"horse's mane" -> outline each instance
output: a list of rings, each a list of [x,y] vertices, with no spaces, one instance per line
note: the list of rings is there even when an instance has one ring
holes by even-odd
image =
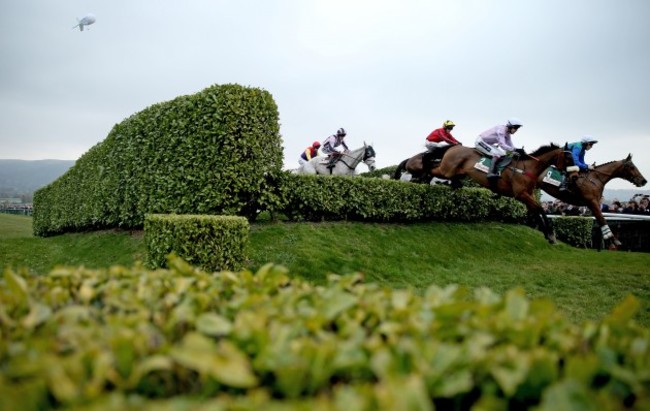
[[[626,160],[612,160],[614,161],[605,162],[607,163],[602,163],[595,167],[607,166],[606,165],[617,162],[623,162]]]
[[[542,146],[535,150],[535,151],[529,154],[532,156],[539,156],[554,150],[560,148],[559,146],[553,143],[550,143],[552,144]]]

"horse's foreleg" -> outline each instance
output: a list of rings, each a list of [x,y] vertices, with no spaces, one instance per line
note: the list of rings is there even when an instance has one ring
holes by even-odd
[[[589,203],[588,207],[594,216],[600,228],[602,235],[603,240],[607,243],[611,243],[610,244],[609,248],[618,247],[622,244],[615,236],[608,225],[603,215],[598,202],[594,200]]]

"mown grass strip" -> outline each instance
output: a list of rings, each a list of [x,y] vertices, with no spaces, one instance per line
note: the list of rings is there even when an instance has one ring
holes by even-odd
[[[641,301],[642,307],[636,318],[641,324],[650,325],[650,254],[644,253],[597,251],[574,248],[563,244],[552,246],[547,244],[540,233],[524,226],[493,223],[478,223],[374,224],[345,222],[329,223],[281,223],[263,222],[251,226],[249,268],[256,269],[269,262],[285,265],[292,274],[317,284],[324,283],[328,273],[345,274],[358,271],[364,273],[366,280],[396,288],[411,287],[420,292],[430,285],[462,284],[471,287],[488,287],[500,293],[515,287],[523,287],[529,297],[549,297],[574,321],[599,320],[629,294],[633,294]],[[108,231],[101,232],[70,234],[48,238],[8,238],[0,236],[0,269],[27,267],[33,272],[46,273],[57,264],[98,268],[117,264],[129,266],[145,256],[141,232]],[[0,232],[4,232],[6,216],[0,216]]]

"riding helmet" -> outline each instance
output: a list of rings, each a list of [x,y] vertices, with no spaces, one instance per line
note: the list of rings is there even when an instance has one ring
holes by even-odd
[[[344,128],[339,128],[341,129],[338,129],[336,134],[341,137],[346,136],[346,132]]]
[[[451,127],[452,129],[455,125],[455,123],[454,122],[450,120],[446,120],[443,124],[443,127],[446,128]]]
[[[320,142],[319,141],[315,141],[312,143],[312,147],[317,148],[321,146]]]
[[[586,135],[581,138],[581,143],[586,144],[594,144],[598,142],[595,138],[589,135]]]
[[[518,128],[523,126],[522,121],[517,118],[513,118],[515,117],[508,119],[507,126],[509,127],[513,127]]]

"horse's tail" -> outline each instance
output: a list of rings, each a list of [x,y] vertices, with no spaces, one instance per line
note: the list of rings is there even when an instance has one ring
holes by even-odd
[[[393,178],[393,179],[398,180],[400,180],[402,174],[406,169],[406,164],[409,159],[405,159],[398,165],[394,173]]]

